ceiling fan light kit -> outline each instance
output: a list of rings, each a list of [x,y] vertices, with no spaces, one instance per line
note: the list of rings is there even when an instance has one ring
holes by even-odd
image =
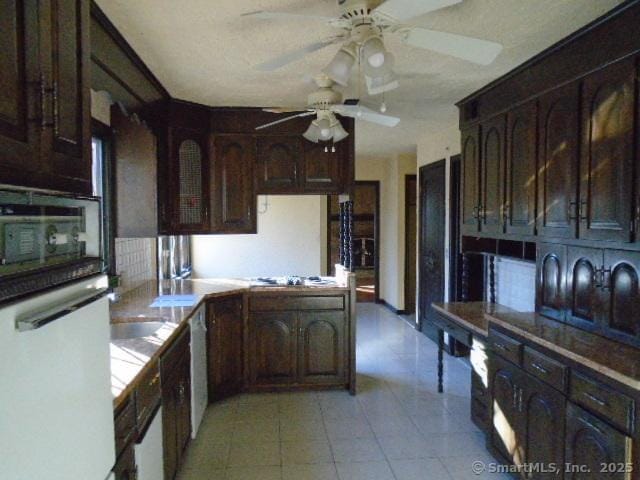
[[[353,41],[344,45],[336,54],[330,63],[322,70],[326,75],[335,82],[343,86],[347,86],[350,78],[352,70],[357,60],[357,46]]]

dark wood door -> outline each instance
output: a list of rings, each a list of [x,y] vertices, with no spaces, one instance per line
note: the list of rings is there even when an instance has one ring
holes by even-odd
[[[534,472],[530,478],[537,480],[563,480],[562,472],[558,473],[548,466],[555,465],[559,467],[564,465],[564,458],[565,426],[563,421],[565,417],[566,403],[565,397],[559,392],[530,376],[523,373],[526,377],[526,384],[520,407],[526,423],[524,430],[524,453],[527,464],[546,466],[548,471]]]
[[[623,466],[630,464],[632,443],[631,439],[574,404],[568,403],[567,407],[566,428],[565,459],[568,465],[579,466],[584,466],[586,472],[568,472],[564,475],[566,480],[600,480],[604,479],[621,480],[629,480],[632,474],[623,470],[615,472],[603,472],[603,465],[610,465],[615,464]]]
[[[208,233],[209,227],[208,182],[204,181],[209,175],[206,142],[206,136],[198,132],[188,129],[173,127],[170,130],[170,174],[168,180],[168,199],[164,199],[165,207],[160,209],[162,214],[169,210],[169,224],[171,229],[170,234]]]
[[[481,175],[480,229],[483,233],[494,234],[503,233],[504,184],[505,176],[505,117],[501,115],[482,124]]]
[[[334,312],[304,312],[299,314],[298,365],[298,381],[302,383],[323,384],[337,384],[345,382],[345,324],[344,311]]]
[[[404,289],[405,295],[404,310],[410,315],[416,313],[416,273],[417,261],[416,257],[417,245],[417,175],[405,175],[405,279],[404,277],[405,284]]]
[[[430,304],[444,301],[444,261],[445,239],[445,172],[446,162],[443,160],[420,168],[420,179],[419,271],[419,323],[421,331],[434,340],[438,337],[432,321],[437,314]]]
[[[566,245],[557,244],[539,243],[537,253],[536,306],[536,310],[543,315],[560,320],[564,319],[565,311],[567,260]]]
[[[579,133],[579,84],[573,83],[542,95],[539,101],[538,188],[538,235],[545,237],[572,238],[576,236],[578,208],[577,202]]]
[[[302,155],[302,141],[299,137],[281,136],[275,137],[262,137],[257,139],[256,176],[256,188],[258,194],[283,193],[295,193],[299,187],[299,165]]]
[[[210,186],[212,233],[256,233],[256,199],[254,190],[253,167],[256,155],[255,137],[247,135],[225,135],[213,137],[213,153],[210,157],[211,169],[213,173]]]
[[[344,150],[349,147],[349,142],[341,142],[333,146],[335,152],[325,144],[309,142],[304,140],[304,154],[301,164],[301,187],[304,192],[309,193],[317,192],[328,193],[340,193],[342,190],[341,168],[342,164],[341,160],[346,158]]]
[[[461,210],[460,214],[461,220],[461,231],[463,235],[467,234],[472,235],[478,232],[479,228],[479,213],[478,209],[480,202],[480,127],[476,125],[462,130],[461,160],[462,166]]]
[[[634,152],[634,131],[635,59],[631,58],[617,63],[590,75],[584,80],[582,102],[582,145],[580,171],[580,238],[627,242],[631,241],[633,209],[632,203]]]
[[[507,118],[507,145],[506,168],[506,196],[504,220],[506,234],[533,235],[535,231],[536,181],[536,174],[537,106],[535,102],[530,102],[510,112]]]
[[[208,373],[209,399],[212,401],[221,399],[239,393],[243,383],[243,330],[242,297],[233,297],[213,301],[207,305],[208,327],[207,331]]]
[[[90,45],[89,38],[90,4],[89,0],[70,0],[66,1],[46,0],[41,3],[41,16],[40,14],[42,67],[45,89],[50,95],[45,96],[47,108],[51,115],[51,121],[43,131],[42,154],[49,160],[50,170],[56,184],[67,182],[71,189],[76,187],[83,193],[91,193],[90,108]]]
[[[520,370],[513,365],[497,356],[491,355],[489,363],[489,387],[492,401],[491,412],[492,416],[491,443],[506,459],[516,464],[524,463],[524,452],[523,417],[519,409],[521,391]]]
[[[277,313],[252,313],[250,320],[250,366],[251,384],[259,386],[288,384],[295,382],[297,371],[297,321],[295,313],[289,312]]]
[[[0,18],[0,69],[2,73],[0,79],[0,176],[4,184],[31,185],[29,178],[38,174],[42,167],[39,155],[40,134],[45,120],[42,116],[42,98],[44,94],[44,85],[40,82],[38,55],[38,2],[34,0],[11,0],[2,2],[2,14]]]
[[[637,345],[640,344],[640,322],[637,316],[637,310],[640,303],[640,252],[606,250],[604,256],[604,268],[601,275],[600,301],[603,326],[615,334],[633,342]]]
[[[569,246],[567,250],[567,296],[568,320],[586,328],[594,330],[599,328],[598,324],[599,310],[599,271],[603,264],[603,251],[599,249],[585,248]]]

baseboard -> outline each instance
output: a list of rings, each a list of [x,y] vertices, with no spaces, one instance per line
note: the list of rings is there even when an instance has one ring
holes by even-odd
[[[404,310],[398,309],[384,300],[384,299],[381,298],[375,301],[378,303],[384,306],[392,312],[397,315],[403,315],[407,313],[406,310]]]

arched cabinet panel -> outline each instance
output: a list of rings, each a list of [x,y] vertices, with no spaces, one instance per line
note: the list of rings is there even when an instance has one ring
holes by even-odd
[[[640,344],[640,321],[637,314],[640,304],[640,253],[623,251],[607,250],[605,254],[602,283],[603,324],[616,335],[620,336],[637,344]]]
[[[299,371],[300,381],[304,383],[333,383],[344,377],[345,345],[345,324],[343,312],[315,312],[311,313],[300,313],[299,318],[299,363]]]
[[[253,315],[250,329],[251,335],[251,345],[250,372],[252,383],[256,385],[268,385],[292,383],[295,379],[296,373],[295,363],[296,353],[295,331],[296,325],[295,313],[257,313]]]
[[[503,226],[502,217],[504,205],[504,183],[505,175],[504,171],[505,165],[504,159],[505,147],[505,116],[501,116],[482,124],[482,138],[483,136],[481,162],[482,166],[480,230],[485,233],[499,234],[503,232]]]
[[[560,320],[564,318],[565,302],[565,290],[566,246],[555,244],[539,244],[537,255],[537,280],[536,297],[537,311],[547,316]]]
[[[603,262],[602,250],[576,247],[568,247],[567,280],[568,302],[568,316],[569,320],[585,328],[593,330],[599,329],[598,320],[600,312],[598,302],[598,296],[600,284],[600,275],[599,271]]]
[[[462,172],[461,176],[462,184],[461,212],[460,212],[462,234],[473,234],[478,232],[479,226],[479,220],[478,209],[480,197],[480,185],[479,126],[473,126],[462,131]]]
[[[290,192],[298,187],[299,176],[298,165],[301,154],[301,142],[299,138],[288,136],[259,138],[257,142],[257,156],[256,169],[257,193],[273,193]]]

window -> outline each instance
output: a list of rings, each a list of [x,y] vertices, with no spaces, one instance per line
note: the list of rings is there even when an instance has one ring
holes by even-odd
[[[92,173],[93,195],[100,198],[102,218],[101,233],[103,242],[104,272],[110,275],[115,275],[115,253],[113,211],[113,165],[111,153],[112,141],[112,132],[108,126],[94,120],[92,127],[93,131],[92,142]]]
[[[190,248],[190,236],[164,236],[158,237],[158,253],[159,279],[179,279],[190,278],[192,270]]]

